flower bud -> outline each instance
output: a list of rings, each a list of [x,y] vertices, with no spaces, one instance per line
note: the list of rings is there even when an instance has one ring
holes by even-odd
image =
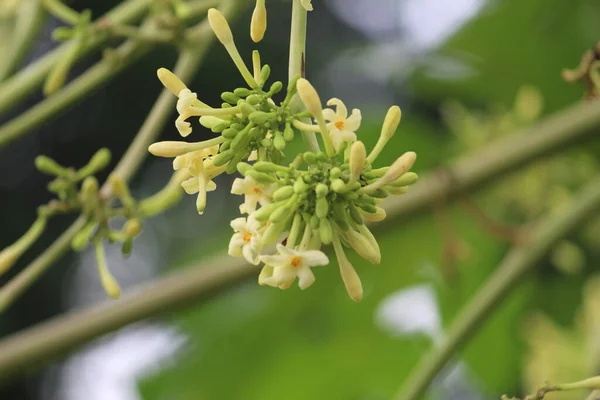
[[[322,103],[318,94],[314,87],[310,83],[309,81],[303,78],[299,78],[296,84],[298,94],[301,99],[311,114],[316,117],[322,114]]]
[[[231,30],[228,23],[226,19],[220,11],[214,8],[208,10],[207,17],[211,28],[220,42],[226,47],[233,44],[233,38]]]
[[[18,259],[19,255],[21,254],[12,247],[8,247],[0,252],[0,275],[4,274],[7,271],[15,264]]]
[[[181,91],[187,88],[185,84],[174,74],[169,70],[165,68],[161,68],[157,70],[157,74],[158,78],[166,89],[176,96],[180,96],[179,95]]]
[[[315,191],[318,198],[324,197],[328,194],[329,190],[328,186],[322,183],[318,183],[315,188]]]
[[[401,120],[401,110],[398,106],[394,105],[395,106],[390,107],[385,117],[382,127],[381,134],[381,138],[387,142],[395,133],[399,124]]]
[[[78,251],[84,248],[88,244],[96,230],[97,224],[95,221],[90,221],[75,235],[71,241],[71,246],[74,251]]]
[[[374,248],[368,238],[357,232],[351,229],[346,232],[346,238],[348,242],[358,255],[373,264],[380,264],[381,260],[381,255],[379,247]]]
[[[276,181],[276,179],[269,175],[265,173],[260,172],[253,170],[249,170],[246,174],[246,176],[248,176],[252,178],[258,182],[264,184],[270,184]]]
[[[129,238],[134,238],[138,236],[141,232],[142,230],[142,225],[140,220],[135,218],[131,219],[129,219],[125,224],[123,228],[123,233]]]
[[[303,179],[297,179],[293,186],[294,190],[295,193],[300,194],[304,193],[309,189],[309,185],[305,183]]]
[[[271,86],[268,93],[270,94],[268,95],[273,95],[279,93],[282,89],[283,87],[283,83],[280,81],[275,81]],[[266,64],[265,66],[267,66]]]
[[[316,202],[315,213],[316,214],[318,218],[326,218],[329,212],[329,203],[325,197],[319,197],[321,198],[317,198]]]
[[[240,98],[232,92],[223,92],[221,95],[221,97],[225,102],[236,105]]]
[[[286,123],[286,126],[283,133],[283,137],[286,142],[290,142],[293,140],[294,136],[294,131],[290,123]]]
[[[286,142],[283,137],[282,133],[278,131],[277,130],[274,134],[273,140],[273,144],[276,149],[280,151],[284,150],[286,146]]]
[[[255,9],[254,10],[251,21],[250,33],[252,40],[256,43],[260,42],[263,38],[266,30],[267,24],[267,13],[265,5],[265,0],[257,0]]]
[[[418,181],[418,176],[416,173],[412,172],[407,172],[394,181],[389,183],[388,185],[396,187],[400,187],[412,185]]]
[[[352,144],[350,151],[349,165],[350,169],[350,177],[351,181],[356,181],[359,179],[361,171],[362,171],[365,165],[366,157],[366,150],[364,145],[361,141],[357,141]]]
[[[277,202],[278,201],[286,200],[290,198],[294,193],[294,187],[290,186],[283,186],[275,191],[273,194],[273,200]]]
[[[86,165],[77,171],[77,177],[82,178],[92,175],[105,168],[109,163],[111,159],[111,153],[107,148],[102,148],[95,153],[90,160],[87,165]]]
[[[223,119],[213,116],[201,116],[199,119],[200,124],[205,127],[209,129],[211,129],[216,125],[223,122]]]
[[[233,93],[237,96],[240,97],[246,97],[254,93],[252,90],[245,88],[236,88]]]
[[[220,153],[216,156],[213,159],[213,165],[216,167],[222,166],[229,162],[233,158],[235,154],[233,150],[231,149],[230,149]]]
[[[261,82],[264,84],[269,78],[271,73],[271,69],[269,65],[267,64],[265,64],[261,69],[260,75],[261,79]],[[271,87],[271,92],[273,89],[273,87]]]
[[[247,101],[250,105],[255,106],[261,102],[262,101],[262,97],[260,95],[256,94],[251,94],[253,95],[249,95],[246,99],[246,103]]]
[[[285,223],[271,223],[267,228],[261,238],[262,244],[265,245],[273,244],[279,238],[285,227]]]
[[[333,234],[333,230],[330,221],[326,218],[320,218],[319,223],[319,233],[322,243],[327,245],[331,243],[332,241]]]
[[[364,211],[362,215],[366,221],[373,222],[379,222],[385,219],[386,217],[386,213],[384,209],[383,208],[366,205],[364,205],[360,208]],[[368,207],[369,211],[365,210],[365,208],[363,207]]]
[[[253,218],[260,222],[262,222],[266,221],[275,210],[282,206],[282,204],[280,203],[271,203],[261,207],[252,214]]]
[[[36,157],[35,161],[35,165],[38,170],[43,173],[50,175],[59,176],[64,175],[67,171],[67,169],[61,166],[53,160],[45,156],[41,155]]]

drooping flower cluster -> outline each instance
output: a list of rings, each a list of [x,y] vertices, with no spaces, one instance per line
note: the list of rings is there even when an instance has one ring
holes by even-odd
[[[326,102],[331,108],[324,109],[315,88],[304,78],[291,79],[283,99],[279,104],[272,98],[284,88],[281,81],[265,86],[271,70],[268,65],[261,66],[258,51],[253,52],[253,73],[246,67],[237,50],[225,18],[215,8],[208,12],[209,22],[218,39],[225,47],[249,87],[222,93],[222,107],[214,108],[204,103],[173,74],[164,68],[158,71],[159,80],[178,98],[176,127],[184,138],[193,131],[189,118],[199,116],[199,123],[220,136],[201,142],[157,142],[148,149],[157,156],[174,157],[173,169],[185,169],[190,177],[181,184],[187,193],[197,193],[197,209],[201,214],[206,206],[206,193],[217,188],[212,179],[224,172],[231,174],[238,172],[244,177],[235,179],[231,193],[245,196],[239,210],[242,216],[230,222],[234,232],[229,245],[229,255],[243,257],[251,264],[265,263],[258,279],[260,284],[286,289],[298,278],[299,288],[306,289],[316,280],[311,267],[328,265],[330,259],[321,249],[331,244],[340,267],[340,272],[350,297],[357,302],[362,298],[362,285],[356,272],[346,256],[344,248],[352,248],[363,258],[374,264],[381,262],[380,246],[364,222],[384,220],[386,212],[378,206],[386,196],[406,193],[409,186],[417,181],[417,175],[409,171],[416,159],[416,153],[406,152],[389,167],[373,168],[373,163],[394,133],[400,121],[400,109],[394,105],[387,113],[379,140],[370,153],[356,136],[361,122],[361,112],[355,108],[348,116],[348,109],[340,99],[334,98]],[[312,149],[296,156],[291,163],[284,163],[286,145],[300,133]],[[261,39],[266,22],[262,21],[264,2],[258,1],[251,29],[252,39]],[[324,152],[318,149],[317,132],[321,136]],[[309,1],[302,3],[310,8]]]

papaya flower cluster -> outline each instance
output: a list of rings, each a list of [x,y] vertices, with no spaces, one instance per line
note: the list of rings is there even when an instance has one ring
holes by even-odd
[[[198,118],[199,124],[217,134],[214,138],[198,142],[173,141],[153,143],[148,150],[157,156],[174,158],[173,169],[185,171],[187,179],[181,184],[187,193],[196,195],[197,212],[203,213],[207,204],[207,192],[217,189],[213,180],[217,175],[240,173],[242,177],[235,179],[231,189],[232,194],[243,196],[239,217],[230,222],[234,232],[229,245],[229,255],[243,257],[250,263],[263,266],[257,282],[261,285],[287,289],[297,280],[301,290],[309,287],[316,281],[312,267],[328,265],[330,260],[324,251],[324,246],[332,245],[347,292],[353,300],[359,301],[363,294],[361,280],[346,255],[346,249],[351,249],[373,265],[381,262],[379,244],[365,223],[382,220],[387,216],[379,204],[387,196],[404,194],[419,178],[410,170],[416,159],[416,153],[405,152],[390,166],[374,168],[373,164],[398,127],[401,117],[400,107],[392,106],[386,115],[378,142],[369,153],[356,134],[361,125],[361,113],[357,108],[349,112],[342,100],[333,98],[323,105],[315,88],[304,78],[291,79],[281,102],[277,103],[273,97],[284,89],[281,82],[265,85],[271,71],[268,65],[261,66],[259,52],[253,51],[253,73],[245,65],[235,46],[227,21],[215,8],[208,11],[208,20],[219,41],[223,44],[248,86],[223,93],[221,107],[212,107],[204,103],[172,73],[164,68],[157,72],[162,84],[177,97],[178,116],[174,124],[183,138],[193,133],[190,118]],[[314,140],[310,151],[294,155],[286,154],[286,145],[298,135]],[[296,97],[304,107],[292,106]],[[317,147],[323,144],[324,152]]]

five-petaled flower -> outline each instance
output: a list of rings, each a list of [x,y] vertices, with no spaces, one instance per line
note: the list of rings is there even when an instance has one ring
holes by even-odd
[[[353,142],[357,139],[355,131],[359,129],[361,121],[361,112],[357,109],[352,109],[352,114],[348,117],[347,108],[341,100],[336,98],[332,98],[327,103],[328,106],[336,106],[336,111],[328,108],[323,110],[323,115],[326,121],[328,121],[327,127],[331,135],[334,146],[337,150],[343,142]]]
[[[237,257],[242,256],[249,262],[255,265],[259,265],[260,245],[260,238],[261,234],[260,229],[260,223],[250,216],[247,218],[240,217],[231,221],[231,226],[235,232],[230,241],[228,253],[231,256]]]
[[[279,244],[277,246],[278,254],[260,256],[260,260],[268,267],[273,268],[271,276],[265,277],[261,283],[266,285],[278,287],[282,289],[288,288],[298,276],[299,282],[299,288],[305,289],[311,286],[315,282],[315,277],[310,268],[316,266],[323,266],[329,264],[329,259],[322,251],[316,250],[295,250]]]
[[[263,206],[269,204],[271,201],[273,193],[277,187],[274,184],[266,185],[259,183],[251,177],[248,176],[243,179],[239,178],[235,179],[232,185],[231,193],[238,195],[245,195],[244,203],[240,207],[240,212],[250,214],[256,210],[257,204]]]

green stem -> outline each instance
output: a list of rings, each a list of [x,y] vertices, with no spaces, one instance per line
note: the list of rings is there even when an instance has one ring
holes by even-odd
[[[151,50],[151,46],[147,43],[134,40],[130,40],[119,47],[115,52],[113,57],[106,57],[62,89],[0,127],[0,149],[35,128],[47,122],[49,119],[87,95],[93,90],[117,75],[129,65]]]
[[[3,51],[3,56],[0,60],[0,82],[4,81],[18,66],[29,49],[40,29],[43,25],[44,14],[39,0],[23,0],[16,17],[15,26],[9,36],[9,44]]]
[[[161,313],[178,310],[201,300],[207,300],[238,282],[257,273],[259,268],[249,265],[241,258],[224,258],[214,261],[215,267],[209,268],[197,266],[183,270],[149,285],[149,289],[130,296],[117,303],[97,306],[68,315],[61,316],[0,341],[0,376],[24,370],[81,345],[110,331]],[[454,176],[454,179],[435,177],[422,180],[407,194],[384,203],[389,219],[397,222],[399,217],[412,216],[438,202],[440,198],[448,198],[476,187],[552,151],[564,150],[568,146],[586,137],[592,137],[600,126],[600,102],[581,103],[547,119],[529,129],[510,136],[502,142],[491,144],[474,155],[469,155],[447,167],[447,176]],[[562,220],[554,223],[562,229],[579,219],[589,204],[591,196],[587,195],[578,203],[573,205],[572,212],[561,215]],[[64,251],[59,245],[53,245],[49,252]],[[70,240],[63,242],[64,248],[68,247]],[[591,190],[600,191],[600,184],[596,187]],[[545,235],[543,245],[550,239]]]
[[[181,199],[183,191],[181,184],[184,180],[190,177],[187,171],[181,170],[173,174],[169,182],[165,187],[155,194],[139,202],[139,209],[142,216],[147,217],[151,217],[160,213],[171,207]]]
[[[80,20],[80,14],[66,5],[60,0],[42,0],[42,4],[50,14],[64,22],[71,25],[77,25]]]
[[[289,55],[288,78],[289,82],[297,76],[304,77],[305,73],[306,31],[307,31],[307,12],[299,0],[293,0],[292,9],[290,43]],[[302,135],[310,151],[315,153],[320,151],[318,142],[315,133],[311,132],[302,132]],[[292,99],[290,105],[294,112],[299,112],[305,108],[297,94]]]
[[[60,46],[42,57],[17,73],[0,85],[0,117],[8,111],[19,104],[24,98],[41,86],[50,71],[70,50],[74,43],[69,42]],[[139,19],[148,9],[154,0],[129,0],[122,3],[100,19],[107,21],[112,24],[124,24],[132,22]],[[78,55],[78,59],[85,57],[88,54],[104,45],[111,38],[107,35],[94,35],[86,44],[82,50]]]
[[[148,154],[147,148],[155,140],[171,115],[174,108],[176,99],[166,88],[161,93],[132,143],[112,173],[121,178],[124,182],[128,182],[140,167]],[[66,231],[45,251],[15,277],[0,289],[0,314],[17,299],[55,262],[68,251],[72,239],[86,223],[85,218],[79,217],[70,228]],[[208,47],[215,40],[206,20],[198,25],[197,32],[205,32],[205,37],[201,44],[196,45],[193,49],[187,50],[181,53],[173,72],[184,81],[191,81],[203,59]],[[112,194],[110,185],[105,184],[100,193],[108,199]],[[223,10],[224,14],[232,13],[239,8],[229,1],[227,9]]]

